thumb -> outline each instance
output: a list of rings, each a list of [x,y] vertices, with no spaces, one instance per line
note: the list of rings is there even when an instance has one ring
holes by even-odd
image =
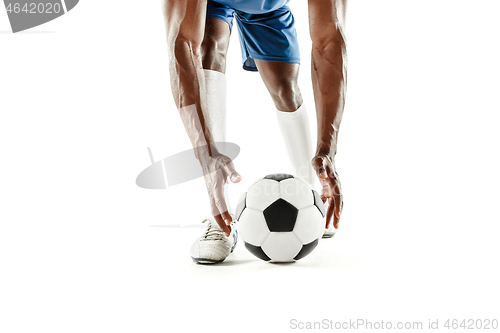
[[[223,166],[224,170],[231,181],[231,182],[236,183],[240,182],[242,178],[240,174],[236,171],[233,162],[227,156],[223,161]]]
[[[315,158],[314,156],[312,163],[318,177],[324,179],[328,178],[327,171],[327,166],[328,162],[325,158],[324,156],[316,156]]]

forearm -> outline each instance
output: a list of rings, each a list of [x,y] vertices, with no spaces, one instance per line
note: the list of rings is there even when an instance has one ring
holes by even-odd
[[[315,42],[313,40],[312,55],[312,79],[317,115],[317,149],[316,154],[325,155],[329,156],[333,158],[337,151],[337,143],[338,133],[343,114],[345,104],[347,59],[345,41],[342,31],[339,27],[328,39]]]
[[[186,131],[195,150],[195,155],[200,161],[217,154],[216,149],[212,144],[213,140],[212,134],[206,120],[204,113],[206,109],[205,100],[205,84],[199,51],[192,47],[188,41],[177,41],[170,56],[170,72],[172,93],[182,121]]]
[[[204,114],[205,104],[205,85],[199,48],[184,40],[175,40],[173,44],[170,56],[170,77],[172,93],[185,128],[194,148],[206,145],[213,142],[210,130],[206,123]]]
[[[212,145],[213,139],[204,113],[206,109],[206,100],[205,83],[200,50],[204,35],[206,10],[206,0],[162,0],[166,32],[169,61],[170,79],[172,94],[186,131],[195,150],[196,156],[200,159],[199,152],[205,151],[207,156],[213,156]]]

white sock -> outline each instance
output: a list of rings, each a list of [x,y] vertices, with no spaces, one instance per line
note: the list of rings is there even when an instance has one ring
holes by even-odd
[[[204,70],[206,89],[206,93],[208,113],[206,116],[207,121],[215,142],[225,142],[226,132],[225,122],[226,118],[226,77],[223,73],[211,70],[206,70]]]
[[[311,164],[311,160],[313,157],[313,148],[307,112],[304,104],[293,112],[289,112],[277,111],[278,122],[286,145],[287,151],[295,171],[295,175],[307,181],[311,186],[315,187],[315,180],[314,171]]]
[[[207,108],[207,114],[205,117],[215,142],[226,142],[226,75],[220,72],[206,69],[204,71],[206,88]],[[226,185],[224,190],[227,208],[229,212],[234,213],[234,208],[233,202],[238,198],[234,198],[230,190],[231,186]]]

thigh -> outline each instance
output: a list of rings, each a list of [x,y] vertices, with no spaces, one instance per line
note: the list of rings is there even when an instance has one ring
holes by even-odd
[[[219,71],[224,73],[226,66],[226,58],[230,37],[234,12],[232,9],[209,0],[207,3],[207,13],[204,39],[201,47],[203,68]]]
[[[297,84],[300,65],[296,63],[278,62],[261,60],[255,59],[256,64],[259,72],[265,84],[268,89],[276,90],[278,88],[284,85],[295,85]]]
[[[302,99],[298,83],[298,77],[300,65],[297,63],[277,62],[254,59],[259,72],[278,110],[283,111],[295,111],[302,105]]]

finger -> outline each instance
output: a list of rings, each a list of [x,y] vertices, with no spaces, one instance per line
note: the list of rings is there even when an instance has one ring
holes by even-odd
[[[336,197],[335,198],[335,215],[339,220],[341,216],[342,198],[341,196],[340,196]]]
[[[328,178],[327,169],[326,170],[325,166],[321,165],[316,169],[316,173],[319,178],[322,179],[326,179]]]
[[[337,195],[335,195],[335,214],[337,218],[340,218],[341,212],[342,201],[343,199],[341,194]]]
[[[214,217],[219,226],[223,231],[228,238],[230,236],[231,228],[228,224],[227,226],[221,214],[217,214],[219,215],[214,215]]]
[[[340,188],[339,188],[337,193],[338,193],[335,197],[335,207],[334,226],[337,230],[338,228],[340,219],[343,205],[343,197],[340,191]]]
[[[223,186],[219,186],[215,191],[213,201],[214,199],[214,204],[218,213],[218,214],[222,215],[223,220],[225,216],[225,215],[222,214],[227,213],[227,206],[225,200],[225,198],[223,192]]]
[[[227,156],[223,161],[223,168],[226,174],[231,181],[231,182],[236,183],[240,182],[242,178],[240,174],[236,171],[233,162]]]
[[[220,221],[218,222],[222,229],[222,225],[229,225],[231,220],[229,215],[227,211],[227,207],[223,191],[223,185],[218,185],[214,190],[211,202],[212,204],[212,211],[215,218],[216,215],[220,217]],[[229,220],[227,220],[227,216],[229,216]],[[229,231],[226,231],[227,236]]]
[[[333,195],[330,185],[327,183],[323,185],[322,190],[322,196],[326,197],[327,198],[331,198]]]
[[[334,220],[333,223],[334,223],[333,225],[335,229],[338,229],[340,217],[334,216]]]
[[[232,183],[238,183],[242,180],[242,176],[239,173],[235,172],[233,173],[229,176],[229,180],[230,179]]]
[[[315,156],[312,161],[311,163],[316,173],[319,178],[323,179],[327,178],[327,174],[325,166],[325,160],[323,156]]]
[[[335,198],[335,213],[338,219],[339,218],[340,218],[341,211],[342,209],[343,199],[340,182],[337,175],[336,174],[333,180],[333,184],[332,193]]]
[[[334,214],[334,203],[332,202],[333,200],[331,197],[328,201],[328,205],[326,217],[326,228],[328,228],[332,220],[332,218]]]
[[[327,199],[328,198],[322,195],[320,197],[324,205]]]
[[[329,198],[331,198],[330,188],[328,184],[324,184],[326,185],[323,185],[320,196],[324,204]]]
[[[232,221],[232,218],[228,211],[227,211],[223,213],[222,214],[223,220],[225,221],[226,225],[230,225]]]

